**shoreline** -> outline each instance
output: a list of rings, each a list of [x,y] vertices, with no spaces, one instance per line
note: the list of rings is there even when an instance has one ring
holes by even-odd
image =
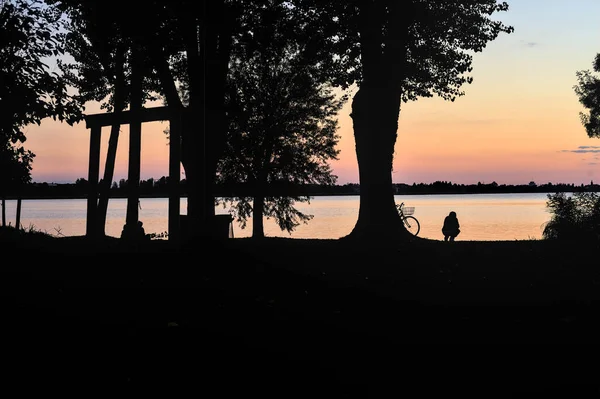
[[[424,196],[447,195],[492,195],[515,194],[543,194],[547,195],[557,193],[555,192],[542,192],[520,191],[515,192],[450,192],[428,193],[397,193],[393,196]],[[81,199],[87,199],[87,196],[40,196],[36,197],[30,196],[28,197],[21,197],[20,200],[58,200]],[[333,197],[352,196],[359,197],[361,193],[325,193],[321,194],[309,194],[306,196],[315,197]],[[169,199],[169,195],[140,195],[139,199],[148,198]],[[127,194],[122,196],[112,196],[108,199],[128,199]],[[9,196],[5,198],[8,201],[15,201],[19,199],[18,197]],[[187,195],[182,195],[179,199],[187,199]],[[573,191],[557,191],[560,192],[570,193]]]

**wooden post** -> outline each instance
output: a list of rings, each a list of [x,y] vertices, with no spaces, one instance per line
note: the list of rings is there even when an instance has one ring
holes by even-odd
[[[181,117],[179,111],[174,113],[167,106],[144,109],[141,105],[141,77],[138,75],[132,79],[133,88],[131,106],[130,110],[117,113],[110,113],[89,115],[85,117],[87,129],[91,129],[89,175],[89,191],[87,208],[86,235],[90,236],[102,233],[98,225],[98,184],[100,160],[100,134],[102,126],[110,126],[114,124],[130,125],[130,139],[128,181],[129,186],[128,195],[126,223],[132,222],[134,229],[139,219],[139,190],[141,151],[141,131],[142,123],[163,120],[175,121],[171,134],[180,136]],[[170,156],[175,157],[169,161],[169,172],[173,178],[173,190],[170,195],[169,224],[169,236],[173,232],[175,239],[180,229],[179,227],[180,197],[179,192],[181,149],[180,145],[170,147]],[[140,68],[138,64],[134,69],[137,74]]]
[[[97,232],[96,226],[97,224],[97,209],[98,187],[100,160],[101,134],[101,126],[97,125],[91,127],[90,148],[89,159],[88,182],[87,214],[86,219],[86,237],[97,237]]]
[[[6,226],[6,212],[5,207],[6,209],[6,202],[5,198],[3,198],[1,199],[2,211],[2,226]]]
[[[17,199],[16,216],[16,221],[15,226],[18,230],[22,229],[20,228],[21,224],[21,211],[22,199],[20,198]]]
[[[181,145],[180,141],[181,133],[183,112],[178,112],[171,116],[170,123],[169,150],[169,192],[168,225],[168,240],[176,243],[180,241],[181,232],[180,215],[180,179],[181,167],[180,163],[181,153]]]
[[[139,190],[141,162],[141,126],[142,124],[140,112],[142,108],[142,75],[139,50],[134,48],[132,56],[131,95],[130,106],[132,116],[130,122],[129,147],[128,180],[128,197],[126,219],[126,224],[132,229],[136,228],[139,217]]]

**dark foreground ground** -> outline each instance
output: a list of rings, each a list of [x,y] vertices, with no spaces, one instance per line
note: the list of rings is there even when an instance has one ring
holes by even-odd
[[[31,392],[86,397],[100,392],[213,397],[328,397],[434,397],[449,396],[487,398],[526,397],[600,397],[596,345],[600,336],[600,268],[598,244],[560,244],[547,241],[458,242],[450,243],[426,240],[404,243],[368,245],[336,240],[242,239],[202,242],[183,248],[173,248],[165,241],[151,241],[143,247],[130,247],[113,238],[91,244],[83,238],[28,237],[0,234],[1,263],[0,274],[3,387],[17,389],[21,395]]]

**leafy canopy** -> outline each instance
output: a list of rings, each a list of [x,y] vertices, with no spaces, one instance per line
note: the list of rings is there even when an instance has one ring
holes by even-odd
[[[580,116],[581,121],[589,137],[600,137],[600,53],[598,53],[593,63],[593,69],[594,73],[588,70],[578,71],[576,73],[578,84],[574,86],[574,90],[578,97],[581,104],[588,110],[588,114],[581,112]]]
[[[0,185],[4,189],[14,187],[31,181],[31,164],[35,155],[21,146],[27,140],[23,129],[30,124],[40,125],[42,120],[49,117],[73,123],[81,117],[79,105],[70,101],[67,85],[62,76],[48,65],[64,54],[64,38],[62,13],[56,8],[37,0],[0,0],[0,171],[1,169]]]
[[[241,186],[244,194],[225,200],[230,202],[237,218],[244,228],[246,219],[256,212],[263,212],[253,217],[273,217],[281,229],[290,232],[301,223],[312,219],[294,207],[295,202],[308,202],[310,197],[296,194],[299,186],[310,184],[335,184],[336,178],[327,161],[337,158],[339,151],[335,148],[339,138],[337,134],[337,114],[348,96],[337,94],[326,81],[322,65],[306,51],[306,43],[295,34],[297,25],[293,11],[275,0],[246,13],[242,18],[243,34],[237,37],[233,47],[227,90],[228,128],[225,155],[219,164],[218,179],[220,183]],[[264,199],[264,208],[256,207],[257,198]],[[254,207],[250,204],[254,199]]]
[[[494,0],[409,0],[405,1],[389,0],[290,0],[290,4],[296,9],[299,22],[312,52],[321,54],[323,68],[327,71],[329,80],[336,86],[346,88],[353,84],[392,87],[399,92],[404,102],[437,95],[451,101],[465,93],[460,89],[464,84],[472,82],[471,72],[474,53],[480,52],[501,33],[511,33],[515,29],[491,18],[492,14],[508,10],[508,3]]]
[[[0,197],[3,197],[7,194],[12,192],[20,186],[31,182],[31,163],[35,155],[30,151],[25,149],[21,146],[16,146],[8,142],[0,143],[0,175]]]
[[[0,67],[0,111],[2,115],[0,129],[3,140],[9,140],[13,143],[24,142],[26,138],[22,130],[24,126],[34,123],[39,125],[43,119],[48,117],[73,123],[80,117],[78,104],[71,103],[66,83],[60,74],[52,70],[49,63],[64,53],[64,38],[62,13],[56,8],[37,0],[5,0],[0,3]]]

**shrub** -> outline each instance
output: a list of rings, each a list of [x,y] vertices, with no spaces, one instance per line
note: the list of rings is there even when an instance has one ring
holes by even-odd
[[[571,195],[560,192],[555,194],[548,194],[548,199],[547,206],[552,214],[551,218],[544,228],[543,233],[543,239],[557,239],[565,241],[588,241],[592,240],[597,241],[600,239],[600,196],[594,192],[576,192]]]

